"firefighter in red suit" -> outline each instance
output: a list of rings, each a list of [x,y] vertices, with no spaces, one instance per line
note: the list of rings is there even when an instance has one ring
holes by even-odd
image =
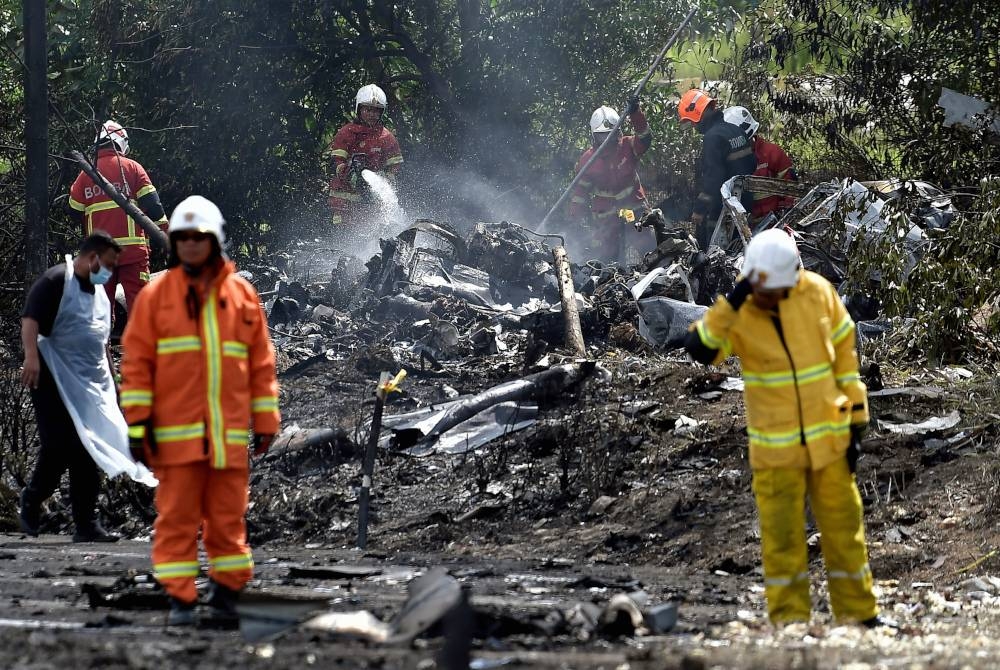
[[[374,84],[361,87],[356,96],[355,115],[352,121],[340,128],[328,150],[332,156],[335,174],[330,183],[329,200],[334,224],[355,224],[365,201],[367,191],[361,172],[366,169],[380,174],[393,183],[403,162],[400,147],[393,133],[384,127],[382,119],[388,101],[383,90]]]
[[[82,171],[70,188],[69,208],[82,227],[85,237],[98,230],[107,231],[122,248],[117,269],[104,286],[113,306],[117,284],[121,283],[124,291],[127,309],[130,313],[137,294],[149,280],[149,250],[144,230],[115,203],[91,178]],[[129,151],[128,135],[123,127],[110,119],[103,124],[96,137],[97,157],[95,166],[102,175],[165,231],[168,223],[156,190],[143,166],[137,162],[126,157]]]
[[[760,125],[746,108],[741,106],[731,106],[724,111],[724,120],[728,123],[740,127],[752,142],[757,162],[757,169],[753,174],[758,176],[798,181],[791,159],[781,147],[760,137],[757,133]],[[780,217],[783,212],[794,205],[794,198],[782,198],[776,195],[761,194],[760,196],[755,195],[752,213],[754,220],[760,220],[772,211]]]
[[[610,262],[625,262],[628,250],[632,248],[642,254],[655,248],[654,236],[650,229],[638,231],[619,217],[621,209],[642,210],[648,209],[646,197],[637,172],[640,157],[651,147],[652,135],[637,98],[629,102],[626,112],[636,134],[632,136],[622,136],[619,130],[617,139],[611,139],[613,145],[605,149],[578,182],[571,197],[569,212],[570,219],[581,224],[586,250],[592,258]],[[619,114],[611,107],[603,106],[594,111],[590,121],[593,146],[583,153],[577,163],[576,172],[580,171],[619,121]]]

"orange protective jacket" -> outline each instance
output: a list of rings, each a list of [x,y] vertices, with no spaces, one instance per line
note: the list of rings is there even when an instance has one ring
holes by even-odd
[[[394,175],[398,173],[403,162],[400,147],[393,133],[380,124],[373,126],[365,125],[356,119],[339,129],[328,149],[329,154],[333,160],[334,174],[329,186],[329,201],[335,215],[340,215],[349,204],[359,201],[360,196],[346,179],[350,161],[353,155],[362,153],[366,156],[365,167],[373,172]]]
[[[89,235],[96,230],[105,230],[124,248],[119,259],[120,266],[148,262],[149,255],[146,236],[141,226],[129,216],[87,175],[82,171],[70,188],[69,206],[84,215],[84,236]],[[138,162],[117,154],[111,149],[100,149],[97,154],[96,169],[123,195],[143,208],[145,196],[157,192],[145,169]],[[145,211],[166,233],[168,222],[156,197],[154,211]]]
[[[258,434],[276,434],[280,423],[274,349],[267,334],[266,319],[255,289],[235,272],[232,262],[226,262],[205,295],[199,295],[197,288],[181,267],[174,267],[141,290],[123,336],[121,404],[130,428],[130,436],[137,437],[135,429],[150,420],[156,447],[150,458],[153,467],[209,460],[213,468],[248,468],[249,426]]]

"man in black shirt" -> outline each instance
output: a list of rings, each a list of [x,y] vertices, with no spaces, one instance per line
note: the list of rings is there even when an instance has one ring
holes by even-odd
[[[60,311],[80,305],[80,301],[64,300],[65,294],[95,296],[95,285],[106,282],[117,265],[121,247],[105,231],[98,231],[85,238],[75,259],[67,257],[76,286],[70,285],[66,263],[59,264],[46,271],[30,289],[22,314],[21,330],[24,359],[21,382],[29,388],[36,414],[40,445],[37,462],[29,483],[22,493],[19,518],[22,531],[33,537],[39,533],[41,503],[56,491],[63,473],[69,469],[72,513],[76,529],[73,542],[113,542],[119,538],[104,531],[97,519],[96,505],[100,482],[96,463],[82,442],[76,426],[60,394],[60,386],[66,389],[71,380],[55,380],[48,351],[40,353],[39,336],[50,338],[54,328],[72,328],[72,336],[78,338],[81,349],[106,346],[107,341],[89,342],[102,336],[95,330],[74,328],[75,323],[84,323],[91,315],[64,315],[59,324]]]
[[[716,221],[721,213],[723,206],[720,188],[730,178],[737,175],[752,175],[758,167],[752,144],[739,127],[726,123],[722,112],[717,108],[716,101],[699,89],[691,89],[683,95],[678,107],[678,113],[681,123],[691,123],[704,137],[700,162],[699,186],[700,191],[694,204],[691,219],[699,244],[704,251],[708,249]],[[747,212],[752,211],[753,193],[744,189],[740,200]]]

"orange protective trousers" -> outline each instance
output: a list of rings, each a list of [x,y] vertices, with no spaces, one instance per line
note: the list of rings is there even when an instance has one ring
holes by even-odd
[[[159,483],[155,494],[156,516],[152,552],[153,574],[170,596],[187,604],[197,601],[195,579],[199,573],[198,550],[198,530],[202,530],[202,539],[209,564],[209,576],[219,584],[236,591],[241,590],[253,575],[253,561],[246,539],[245,516],[249,499],[249,470],[240,468],[214,469],[207,460],[187,464],[158,466],[154,471]]]

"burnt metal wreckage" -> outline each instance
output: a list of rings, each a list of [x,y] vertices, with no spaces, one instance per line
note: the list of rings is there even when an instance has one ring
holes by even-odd
[[[928,234],[948,226],[956,212],[948,196],[927,182],[859,182],[849,179],[812,185],[757,177],[735,177],[722,187],[725,205],[707,250],[700,249],[685,222],[669,222],[658,209],[650,211],[638,224],[654,228],[658,246],[630,268],[593,261],[570,264],[559,235],[542,235],[513,222],[475,223],[466,234],[446,223],[421,218],[395,237],[380,240],[380,252],[366,262],[313,244],[290,250],[279,268],[265,268],[256,281],[264,289],[270,280],[275,288],[263,292],[275,343],[291,363],[282,376],[298,375],[319,361],[345,360],[372,376],[410,366],[432,375],[448,365],[486,355],[521,363],[522,376],[472,396],[448,387],[439,403],[383,418],[371,430],[387,429],[378,445],[417,456],[435,453],[461,454],[535,423],[539,403],[554,398],[589,377],[608,378],[609,373],[591,359],[607,346],[633,351],[668,351],[680,348],[691,324],[701,317],[717,296],[732,289],[742,263],[742,253],[749,236],[765,228],[782,226],[796,237],[804,265],[841,287],[861,338],[881,336],[891,328],[869,296],[847,292],[849,249],[890,234],[901,237],[907,256],[903,273],[910,272],[933,239]],[[794,198],[796,203],[779,218],[772,214],[752,226],[739,200],[740,189]],[[301,429],[295,427],[278,438],[274,454],[309,446],[351,442],[331,428]],[[888,203],[905,214],[902,233],[886,221]],[[877,271],[869,280],[881,281]]]
[[[263,289],[273,340],[285,361],[283,379],[305,374],[319,362],[344,362],[373,377],[406,368],[421,376],[446,378],[447,367],[503,362],[508,380],[466,394],[442,382],[438,401],[411,403],[409,410],[376,416],[366,436],[353,439],[341,428],[291,426],[277,438],[267,461],[323,447],[332,449],[341,457],[358,459],[363,443],[410,458],[456,458],[537,423],[541,407],[583,384],[607,384],[612,375],[597,359],[610,349],[665,352],[679,348],[690,326],[720,294],[731,289],[739,272],[746,238],[766,226],[784,226],[796,236],[805,266],[842,285],[848,274],[848,249],[855,240],[876,239],[891,230],[881,213],[890,200],[910,203],[904,241],[913,266],[930,241],[926,231],[946,227],[955,213],[946,195],[922,182],[833,182],[811,185],[744,176],[726,185],[730,194],[742,188],[796,198],[798,202],[779,219],[772,216],[753,227],[731,197],[708,250],[700,249],[685,223],[668,221],[655,209],[642,223],[655,227],[658,246],[636,265],[627,267],[597,262],[570,264],[558,236],[542,236],[514,222],[476,223],[464,234],[447,223],[421,219],[393,238],[380,240],[380,253],[365,262],[309,242],[282,255],[280,267],[249,268],[248,276]],[[262,598],[246,602],[241,611],[248,640],[268,639],[295,628],[357,637],[378,643],[403,643],[431,629],[447,636],[456,630],[454,611],[484,602],[465,593],[446,572],[436,571],[412,583],[410,598],[397,617],[386,622],[365,611],[331,612],[324,603]],[[577,635],[633,635],[668,632],[677,620],[676,604],[649,605],[641,591],[623,589],[602,605],[587,602],[558,614],[563,627]],[[885,430],[909,434],[935,433],[955,427],[954,416],[931,424],[885,425]],[[866,302],[854,300],[870,311],[855,314],[862,337],[885,331]],[[740,384],[723,374],[716,385],[697,396],[707,401]],[[377,491],[370,453],[365,456],[364,486]],[[491,626],[509,625],[510,613],[494,609]],[[539,625],[552,623],[552,613],[532,619]],[[675,433],[688,426],[680,417]]]

